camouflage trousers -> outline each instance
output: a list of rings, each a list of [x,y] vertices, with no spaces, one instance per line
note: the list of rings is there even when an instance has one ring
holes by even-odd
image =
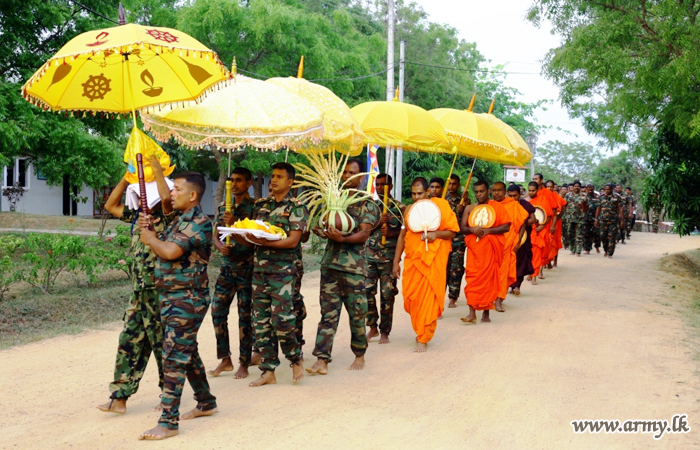
[[[627,220],[623,222],[618,221],[618,225],[616,235],[616,240],[619,241],[624,242],[626,238],[626,231],[625,233],[626,228]],[[624,213],[626,218],[628,213]]]
[[[237,295],[237,301],[239,336],[239,362],[243,365],[249,366],[255,342],[252,323],[252,283],[253,267],[237,267],[223,266],[216,283],[212,305],[211,314],[215,332],[217,349],[217,359],[223,359],[231,356],[228,325],[228,318],[233,297]]]
[[[301,359],[301,347],[297,341],[296,328],[296,319],[293,309],[293,300],[295,275],[284,273],[264,273],[254,272],[253,277],[253,312],[255,337],[257,346],[261,354],[262,362],[260,368],[263,372],[268,371],[273,371],[279,366],[280,362],[278,355],[278,343],[287,359],[294,364]]]
[[[583,226],[584,230],[583,250],[589,252],[592,250],[594,243],[596,248],[600,248],[601,243],[600,238],[599,231],[596,227],[594,221],[586,221]]]
[[[195,290],[161,291],[161,315],[164,326],[163,359],[164,379],[161,402],[163,411],[158,425],[172,429],[178,429],[180,401],[186,378],[194,392],[194,397],[197,401],[197,410],[206,411],[216,408],[216,399],[211,393],[203,363],[198,352],[197,334],[209,306],[209,289]]]
[[[567,225],[567,234],[569,241],[569,245],[571,252],[577,254],[581,254],[582,249],[584,240],[584,224],[580,222],[573,222],[569,221]]]
[[[296,272],[294,276],[294,282],[293,289],[294,287],[293,302],[293,311],[295,318],[295,334],[300,347],[303,351],[303,346],[305,342],[303,335],[303,320],[307,317],[307,313],[304,302],[304,298],[301,292],[301,286],[304,273],[303,260],[296,260],[295,263]]]
[[[572,245],[573,241],[573,236],[569,233],[569,229],[570,223],[568,220],[562,220],[562,244],[565,249],[567,249]]]
[[[456,300],[459,298],[461,290],[461,283],[464,278],[465,268],[465,256],[466,248],[462,248],[460,249],[452,250],[449,255],[447,269],[447,281],[446,283],[448,291],[448,296],[450,300]]]
[[[633,219],[630,219],[626,220],[625,225],[626,235],[627,239],[630,239],[632,228],[633,230],[635,220],[633,215]]]
[[[616,246],[616,236],[618,235],[619,229],[618,222],[617,221],[613,222],[599,222],[600,232],[600,236],[601,240],[604,250],[607,255],[612,256],[614,253]]]
[[[378,327],[381,332],[386,334],[390,334],[393,324],[393,314],[396,292],[397,294],[397,280],[392,276],[393,266],[393,261],[382,261],[382,262],[367,260],[366,291],[367,305],[366,326],[371,327]],[[376,297],[378,286],[380,293],[380,309],[377,308]]]
[[[120,334],[114,372],[114,380],[109,386],[112,399],[126,399],[137,392],[152,351],[158,367],[159,379],[159,386],[163,388],[163,369],[162,364],[163,330],[160,315],[158,291],[152,290],[132,291],[131,302],[124,315],[124,327]]]
[[[313,356],[330,363],[334,338],[338,325],[343,305],[348,312],[351,335],[351,351],[358,357],[365,354],[367,347],[367,340],[365,331],[365,319],[367,312],[367,300],[365,292],[365,276],[361,274],[355,274],[322,267],[321,272],[320,302],[321,312],[321,319],[319,323]]]

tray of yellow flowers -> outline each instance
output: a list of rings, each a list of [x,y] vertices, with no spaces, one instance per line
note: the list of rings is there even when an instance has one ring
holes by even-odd
[[[231,227],[219,227],[217,228],[220,234],[220,241],[225,241],[226,237],[234,234],[241,235],[250,234],[258,238],[261,238],[273,241],[285,239],[287,236],[284,230],[267,222],[256,220],[246,219],[245,219],[234,222]]]

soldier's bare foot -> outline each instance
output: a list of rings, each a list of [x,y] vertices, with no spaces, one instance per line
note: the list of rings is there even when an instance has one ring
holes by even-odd
[[[476,323],[476,314],[474,309],[470,305],[470,311],[468,315],[468,316],[461,318],[461,321],[467,323]]]
[[[172,430],[165,427],[157,426],[145,432],[138,437],[139,440],[161,440],[178,435],[179,433],[178,429]]]
[[[310,368],[307,368],[306,371],[311,374],[327,375],[328,371],[328,367],[327,362],[321,359],[318,359],[316,363]]]
[[[520,288],[515,288],[513,289],[513,293],[515,296],[519,296],[520,294]]]
[[[482,314],[481,322],[483,323],[487,323],[491,322],[490,318],[489,317],[489,310],[484,310]]]
[[[414,352],[418,353],[422,353],[427,351],[427,343],[416,342],[416,346],[415,347]]]
[[[494,306],[496,311],[500,312],[504,312],[505,311],[502,306],[502,299],[498,298],[497,298]]]
[[[381,333],[381,338],[380,336],[379,344],[386,344],[390,343],[389,335],[385,333]]]
[[[590,254],[590,251],[585,251],[585,254],[588,255]]]
[[[297,382],[304,378],[304,370],[303,363],[301,360],[296,363],[292,364],[293,374],[293,382]]]
[[[251,356],[251,361],[250,366],[258,366],[262,363],[261,354],[257,352],[253,352]]]
[[[234,367],[232,361],[230,357],[224,357],[221,361],[217,367],[213,370],[207,372],[207,374],[212,376],[217,377],[223,372],[233,371]]]
[[[374,327],[370,327],[370,329],[367,333],[367,339],[368,341],[375,337],[379,336],[379,332],[377,327],[375,325]]]
[[[234,379],[244,379],[248,377],[249,373],[248,366],[246,365],[240,364],[239,369],[235,372],[234,377]]]
[[[449,299],[448,309],[449,308],[455,308],[457,307],[456,303],[457,299]]]
[[[581,254],[579,253],[575,255],[578,257],[581,257]]]
[[[276,379],[275,375],[273,371],[264,371],[259,379],[249,384],[250,387],[257,387],[269,384],[276,384]]]
[[[613,259],[613,255],[608,255],[609,260],[610,259]]]
[[[193,419],[199,417],[210,416],[218,413],[218,408],[214,408],[210,410],[204,411],[197,408],[194,408],[188,412],[181,415],[180,418],[182,420],[188,420]]]
[[[104,412],[110,412],[120,414],[124,414],[126,411],[126,399],[111,399],[110,401],[104,404],[100,405],[96,405],[96,408]]]
[[[600,248],[596,248],[596,253],[600,253]]]
[[[355,360],[354,361],[348,369],[349,370],[356,371],[361,370],[364,368],[365,362],[364,355],[360,356],[356,356]]]

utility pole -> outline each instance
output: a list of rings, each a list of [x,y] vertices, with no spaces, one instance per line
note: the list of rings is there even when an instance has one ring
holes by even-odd
[[[395,4],[394,0],[388,0],[387,26],[388,28],[387,70],[387,84],[386,97],[387,101],[391,101],[394,97],[395,86],[394,85],[394,37],[395,15]],[[392,147],[388,146],[385,149],[386,160],[385,161],[385,172],[390,175],[395,173],[394,167],[394,151]],[[396,186],[394,186],[394,191],[391,195],[396,196]]]
[[[528,138],[528,145],[530,149],[532,156],[533,156],[530,163],[530,168],[531,172],[530,177],[531,181],[535,173],[535,156],[537,141],[537,135],[532,130]]]
[[[395,191],[394,198],[401,202],[402,196],[402,179],[403,157],[403,150],[399,147],[396,153],[396,170],[394,180]],[[404,100],[405,70],[405,40],[400,40],[400,56],[399,79],[399,99],[402,103]]]

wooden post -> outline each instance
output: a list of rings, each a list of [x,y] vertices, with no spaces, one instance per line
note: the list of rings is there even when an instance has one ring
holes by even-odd
[[[227,212],[231,212],[232,208],[231,189],[232,191],[232,182],[230,179],[226,181],[225,194],[225,211]],[[226,236],[226,246],[230,245],[230,236]],[[227,226],[230,224],[226,224]]]
[[[140,152],[136,154],[137,166],[137,170],[139,182],[140,200],[140,205],[141,209],[144,214],[149,214],[149,210],[148,205],[146,194],[145,181],[143,165],[143,157]]]
[[[386,184],[384,185],[383,214],[387,214],[388,192],[388,185]],[[382,236],[382,237],[381,243],[383,247],[386,243],[386,236]],[[387,225],[386,223],[382,225],[382,229],[387,229]]]

